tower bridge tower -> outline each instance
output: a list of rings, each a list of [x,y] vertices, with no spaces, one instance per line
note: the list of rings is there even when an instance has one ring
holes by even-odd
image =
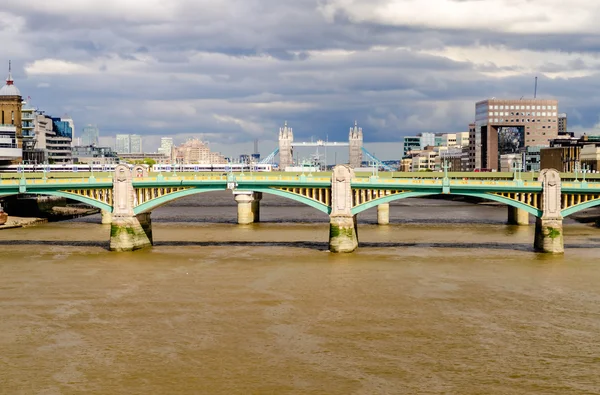
[[[293,165],[293,133],[292,128],[289,128],[286,121],[283,128],[280,128],[279,133],[279,160],[280,158],[279,168],[281,171],[285,171],[285,168]]]
[[[356,120],[353,128],[350,128],[349,137],[349,163],[352,168],[357,168],[361,167],[362,159],[363,135],[362,128],[359,128]]]

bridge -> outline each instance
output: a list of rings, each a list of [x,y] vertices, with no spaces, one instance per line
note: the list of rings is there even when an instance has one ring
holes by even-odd
[[[279,131],[279,146],[259,163],[272,163],[276,155],[279,155],[279,169],[283,171],[288,167],[293,165],[293,147],[349,147],[349,163],[351,167],[356,168],[360,167],[362,162],[363,153],[377,164],[382,164],[382,162],[375,158],[363,148],[363,132],[355,120],[354,127],[350,128],[349,135],[349,142],[332,142],[320,140],[313,142],[295,142],[292,128],[288,127],[287,120]]]
[[[600,205],[600,181],[562,181],[557,170],[545,169],[540,174],[538,180],[526,181],[515,176],[513,180],[472,178],[466,172],[459,178],[449,178],[447,170],[441,178],[406,178],[356,177],[353,169],[346,165],[337,165],[330,177],[276,173],[208,175],[150,176],[144,167],[138,165],[132,169],[126,165],[118,165],[112,178],[81,177],[75,178],[26,178],[23,173],[19,179],[0,179],[0,197],[26,193],[65,197],[99,208],[103,213],[103,223],[111,223],[110,249],[117,251],[134,250],[152,245],[152,230],[150,216],[152,210],[172,201],[189,195],[220,190],[231,190],[238,205],[238,224],[247,224],[259,221],[260,203],[263,193],[273,194],[305,204],[330,216],[330,252],[352,252],[358,247],[356,215],[377,206],[379,224],[389,223],[389,203],[400,199],[438,195],[457,195],[474,197],[503,203],[509,207],[509,222],[516,224],[528,224],[528,213],[536,218],[534,249],[540,252],[562,253],[564,249],[562,219],[579,211]]]

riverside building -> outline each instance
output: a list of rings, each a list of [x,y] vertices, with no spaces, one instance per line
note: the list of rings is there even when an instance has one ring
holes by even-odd
[[[558,100],[536,99],[508,100],[504,99],[490,99],[476,103],[476,116],[473,134],[470,161],[470,168],[477,169],[500,170],[499,164],[500,156],[522,152],[524,147],[531,147],[536,146],[541,147],[549,145],[550,140],[558,137]]]

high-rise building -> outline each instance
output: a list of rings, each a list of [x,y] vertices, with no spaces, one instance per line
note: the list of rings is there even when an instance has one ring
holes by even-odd
[[[79,143],[80,145],[84,146],[99,145],[99,130],[97,125],[87,124],[82,130],[81,139]]]
[[[131,153],[130,140],[130,136],[127,134],[117,134],[116,137],[115,151],[118,153]]]
[[[142,138],[141,136],[136,134],[131,134],[133,135],[129,135],[130,153],[142,153],[143,151]]]
[[[537,146],[548,146],[549,140],[558,137],[558,100],[532,99],[514,100],[490,99],[476,103],[475,136],[474,147],[474,169],[482,169],[499,170],[499,159],[501,155],[522,152],[524,147]]]
[[[2,143],[0,143],[0,160],[10,160],[14,161],[21,160],[22,154],[22,98],[19,89],[15,86],[12,78],[10,61],[9,68],[8,77],[4,86],[0,90],[0,124],[2,127],[2,131],[0,131],[0,136]]]
[[[169,137],[162,137],[161,140],[160,146],[158,149],[158,153],[162,153],[162,154],[167,156],[170,157],[172,156],[173,142],[173,138]]]
[[[561,136],[569,136],[574,137],[574,133],[569,133],[567,127],[567,114],[565,113],[561,113],[559,114],[558,115],[558,135]]]
[[[68,124],[71,129],[71,134],[72,146],[76,145],[75,128],[74,122],[72,118],[65,114],[65,116],[61,117],[61,121],[68,123]]]
[[[142,141],[142,137],[139,135],[131,134],[116,134],[116,143],[115,148],[117,153],[132,154],[139,154],[143,152]]]
[[[38,112],[35,119],[36,150],[41,150],[43,153],[43,162],[51,163],[68,163],[72,161],[71,132],[69,124],[60,120],[60,118],[53,118]]]

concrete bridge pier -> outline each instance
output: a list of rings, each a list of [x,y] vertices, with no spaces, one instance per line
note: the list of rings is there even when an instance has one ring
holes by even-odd
[[[542,206],[543,214],[541,218],[536,218],[534,246],[535,251],[539,252],[559,254],[564,253],[563,220],[561,213],[561,180],[558,171],[554,169],[545,169],[540,172],[539,179],[543,186],[542,197]]]
[[[105,210],[101,210],[101,224],[111,224],[112,222],[112,213],[109,213],[111,212]]]
[[[384,203],[377,206],[377,214],[378,224],[381,225],[385,225],[389,224],[389,203]]]
[[[238,204],[237,216],[238,224],[245,225],[260,221],[260,201],[262,198],[262,193],[247,191],[233,191],[235,200]]]
[[[153,245],[150,213],[134,214],[135,198],[135,193],[132,181],[132,173],[127,165],[118,165],[115,169],[113,184],[113,208],[110,239],[110,251],[130,251],[147,247]]]
[[[508,219],[507,223],[510,225],[515,225],[524,226],[529,225],[529,213],[525,210],[510,206],[508,206]]]
[[[337,253],[346,253],[353,252],[358,246],[357,227],[356,216],[351,213],[352,205],[351,181],[354,176],[354,171],[349,165],[338,165],[333,169],[332,180],[332,211],[330,215],[330,226],[329,251]]]

